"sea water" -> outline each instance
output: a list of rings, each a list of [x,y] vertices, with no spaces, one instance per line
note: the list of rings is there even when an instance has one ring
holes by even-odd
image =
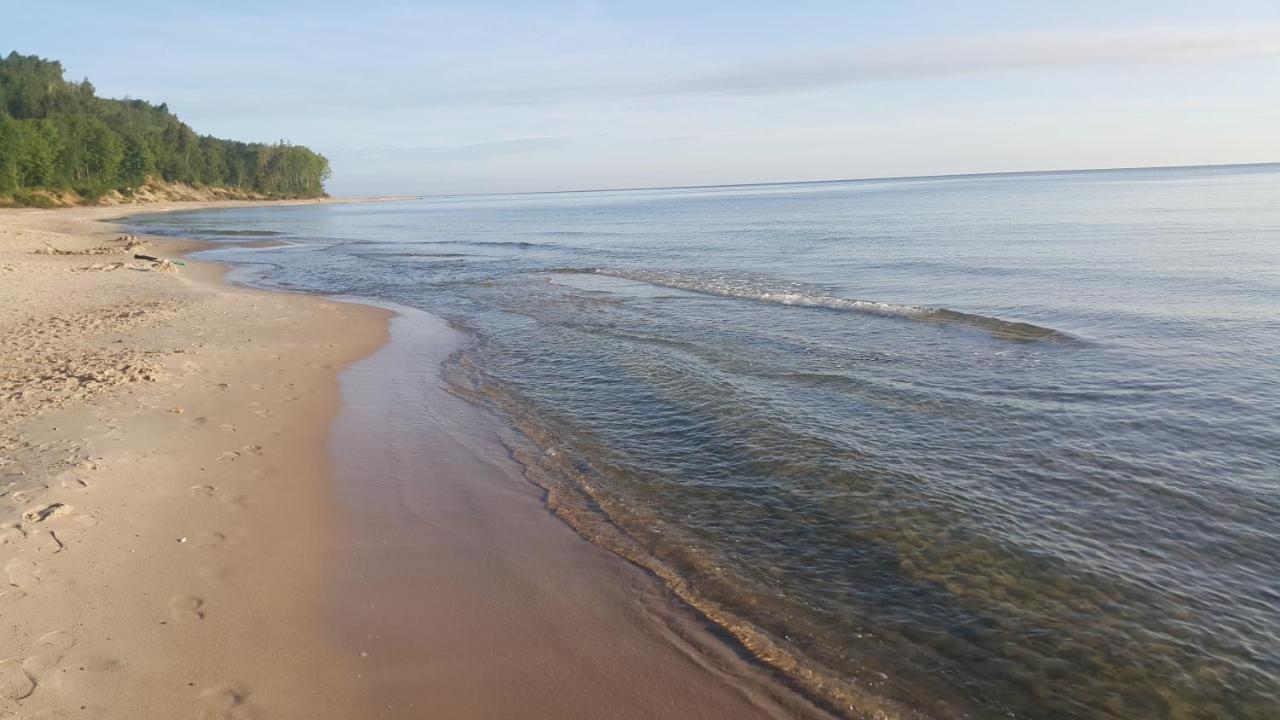
[[[935,716],[1070,718],[1273,718],[1280,715],[1280,165],[1005,175],[515,195],[439,197],[392,203],[251,208],[152,215],[131,220],[140,231],[185,235],[225,244],[214,256],[250,267],[261,285],[389,300],[441,315],[472,335],[471,345],[444,368],[456,392],[492,407],[531,480],[546,487],[555,510],[583,534],[644,565],[800,686],[838,707],[871,707],[873,697]]]

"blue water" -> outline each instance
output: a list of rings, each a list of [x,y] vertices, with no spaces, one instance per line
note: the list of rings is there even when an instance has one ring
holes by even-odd
[[[136,217],[138,228],[229,243],[216,256],[253,265],[262,284],[378,298],[436,312],[472,332],[475,342],[446,369],[458,393],[490,405],[514,429],[512,449],[560,515],[586,535],[651,568],[795,683],[841,707],[906,709],[940,717],[1133,718],[1274,718],[1280,708],[1280,166],[1253,166],[422,199],[403,203],[221,210]],[[284,245],[241,248],[248,240]]]

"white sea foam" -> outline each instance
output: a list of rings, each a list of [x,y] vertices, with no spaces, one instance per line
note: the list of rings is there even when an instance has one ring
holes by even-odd
[[[1015,340],[1070,339],[1065,333],[1041,326],[952,310],[871,300],[854,299],[786,289],[773,289],[725,277],[699,277],[671,273],[603,268],[567,269],[563,272],[602,275],[702,294],[788,306],[835,310],[981,328],[998,337]]]

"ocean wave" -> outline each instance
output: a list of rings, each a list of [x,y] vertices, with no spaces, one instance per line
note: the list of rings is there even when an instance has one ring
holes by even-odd
[[[352,253],[358,257],[375,260],[382,259],[409,258],[456,258],[469,257],[467,253],[440,252],[435,253],[429,252],[392,252],[384,253],[371,252],[367,253]]]
[[[264,230],[246,229],[237,230],[233,229],[214,229],[210,230],[198,229],[190,229],[187,232],[203,235],[207,235],[231,237],[272,237],[286,234],[282,232]]]
[[[1075,340],[1073,336],[1055,329],[1032,324],[948,309],[840,297],[787,289],[773,289],[721,278],[703,278],[669,273],[601,268],[560,268],[556,272],[607,276],[696,293],[786,306],[814,308],[883,316],[948,325],[966,326],[981,329],[1000,339],[1024,341],[1046,340],[1059,341]]]
[[[420,240],[413,243],[415,245],[460,245],[482,247],[507,247],[530,248],[559,248],[564,247],[554,243],[519,241],[493,241],[487,240],[483,241],[467,240],[438,240],[424,241]]]
[[[628,235],[628,233],[615,231],[611,231],[595,230],[591,231],[565,230],[550,230],[542,231],[537,234],[552,237],[615,237]]]

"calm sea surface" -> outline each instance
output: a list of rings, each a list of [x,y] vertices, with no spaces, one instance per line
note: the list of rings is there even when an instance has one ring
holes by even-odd
[[[494,407],[513,428],[511,446],[564,518],[585,534],[651,567],[755,650],[837,702],[865,706],[876,696],[941,716],[1057,718],[1280,718],[1280,166],[1021,175],[426,199],[403,203],[222,210],[135,218],[138,229],[229,242],[281,240],[283,247],[220,249],[216,257],[254,265],[261,284],[382,299],[438,313],[474,333],[474,344],[445,369],[458,392]]]

